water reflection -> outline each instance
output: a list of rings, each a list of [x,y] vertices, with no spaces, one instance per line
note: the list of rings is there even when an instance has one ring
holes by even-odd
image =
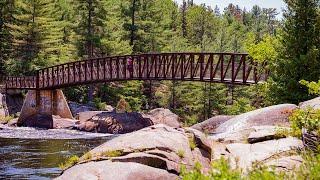
[[[7,130],[0,130],[0,175],[0,179],[47,179],[58,176],[61,172],[58,165],[72,155],[76,155],[80,156],[91,149],[101,144],[111,137],[101,137],[89,138],[86,136],[82,136],[82,139],[40,139],[42,137],[38,137],[39,139],[31,139],[5,138],[1,135],[7,134]],[[34,130],[33,134],[37,133],[40,130]],[[58,132],[59,136],[63,136],[63,134]]]

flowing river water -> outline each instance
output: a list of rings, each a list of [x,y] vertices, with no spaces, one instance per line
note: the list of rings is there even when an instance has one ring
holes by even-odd
[[[113,136],[107,134],[87,133],[69,130],[40,130],[32,128],[11,128],[4,126],[0,126],[0,179],[50,179],[58,176],[62,172],[59,168],[59,164],[65,161],[72,155],[76,155],[80,156],[91,149],[105,142]]]

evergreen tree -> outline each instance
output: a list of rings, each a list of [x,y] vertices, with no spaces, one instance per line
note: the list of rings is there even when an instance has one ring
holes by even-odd
[[[21,72],[21,71],[26,72],[46,66],[62,62],[59,62],[61,55],[61,46],[63,39],[63,23],[52,16],[55,14],[55,2],[51,0],[36,0],[32,1],[24,0],[16,1],[16,10],[13,15],[15,21],[9,25],[13,40],[12,44],[15,50],[10,61],[7,63],[9,67],[8,69],[14,69]]]
[[[286,0],[287,8],[284,15],[285,19],[284,27],[281,39],[282,46],[279,58],[275,65],[275,71],[272,75],[275,82],[271,91],[273,97],[276,97],[277,102],[286,102],[297,103],[309,98],[307,89],[303,88],[299,83],[300,80],[314,81],[318,81],[320,76],[320,54],[319,50],[320,42],[319,33],[320,35],[319,25],[319,21],[320,16],[319,11],[319,0]]]
[[[75,31],[78,37],[77,44],[78,49],[78,53],[80,57],[98,57],[102,56],[106,54],[106,49],[102,44],[102,40],[106,37],[106,33],[105,29],[106,25],[106,16],[107,12],[105,6],[105,1],[93,0],[83,0],[79,1],[76,1],[75,6],[76,17],[75,22],[76,23],[75,27]]]
[[[0,76],[3,76],[5,73],[5,64],[9,59],[10,58],[13,51],[12,42],[13,44],[13,38],[11,26],[9,25],[14,23],[14,18],[13,16],[15,8],[15,1],[8,0],[4,0],[0,2]]]

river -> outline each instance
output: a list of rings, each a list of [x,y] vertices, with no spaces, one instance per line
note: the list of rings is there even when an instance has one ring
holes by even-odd
[[[87,133],[69,130],[40,130],[32,128],[11,128],[3,126],[0,126],[0,179],[50,179],[58,176],[61,172],[58,166],[72,155],[76,155],[81,156],[86,152],[113,137],[112,135],[107,134]]]

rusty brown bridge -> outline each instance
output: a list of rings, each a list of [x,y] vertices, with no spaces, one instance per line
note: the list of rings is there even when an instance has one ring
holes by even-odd
[[[264,63],[259,64],[248,58],[248,54],[238,53],[159,53],[157,54],[147,54],[103,57],[67,63],[37,70],[34,76],[12,77],[6,77],[5,89],[56,89],[73,86],[88,84],[116,81],[139,80],[168,80],[191,81],[213,82],[220,83],[246,85],[254,84],[265,80],[268,76],[268,72],[264,67]],[[132,61],[132,68],[128,64],[129,57]]]
[[[163,80],[186,81],[194,81],[220,83],[239,85],[246,85],[255,84],[261,81],[265,81],[269,74],[265,63],[258,63],[249,58],[248,54],[242,53],[151,53],[147,54],[118,56],[113,56],[82,60],[58,65],[38,70],[35,72],[34,76],[8,77],[5,78],[5,90],[23,89],[30,90],[27,95],[20,117],[22,119],[35,114],[57,114],[63,117],[72,117],[64,96],[60,88],[82,85],[117,81],[140,80]]]

